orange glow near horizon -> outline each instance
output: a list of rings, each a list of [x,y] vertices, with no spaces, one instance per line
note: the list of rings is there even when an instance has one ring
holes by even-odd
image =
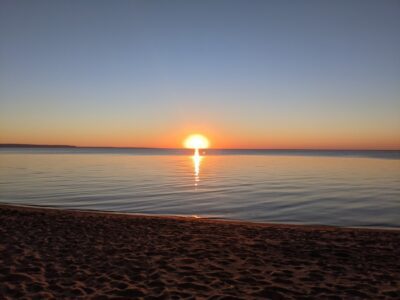
[[[384,132],[369,130],[365,132],[342,132],[338,130],[327,130],[323,133],[315,130],[289,129],[276,128],[268,130],[242,130],[233,126],[228,128],[222,124],[204,124],[199,125],[193,124],[173,124],[166,126],[162,130],[148,129],[135,130],[130,128],[105,127],[89,128],[82,126],[68,130],[63,128],[47,127],[39,130],[32,127],[20,127],[8,128],[0,123],[2,130],[0,136],[0,143],[38,144],[57,145],[68,145],[86,147],[128,147],[175,148],[186,147],[183,137],[191,137],[194,132],[200,132],[207,137],[208,148],[263,149],[324,149],[377,150],[381,149],[400,150],[400,137],[398,132]]]

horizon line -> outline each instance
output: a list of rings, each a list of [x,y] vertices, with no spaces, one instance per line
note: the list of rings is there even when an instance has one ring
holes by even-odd
[[[182,148],[154,147],[120,146],[82,146],[74,145],[52,144],[33,144],[11,143],[0,143],[0,148],[64,148],[78,148],[118,149],[143,149],[166,150],[192,150],[187,148]],[[328,148],[206,148],[212,150],[254,150],[277,151],[400,151],[400,149],[362,149]]]

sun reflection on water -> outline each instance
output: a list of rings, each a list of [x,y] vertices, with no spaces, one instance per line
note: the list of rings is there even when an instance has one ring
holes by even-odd
[[[195,187],[197,187],[200,180],[200,175],[199,177],[200,172],[200,168],[201,160],[204,158],[200,155],[199,150],[200,149],[195,149],[194,154],[192,157],[194,166],[194,169]]]

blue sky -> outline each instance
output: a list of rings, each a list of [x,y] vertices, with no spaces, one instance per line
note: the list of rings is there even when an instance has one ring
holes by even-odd
[[[273,148],[400,148],[400,1],[353,1],[0,1],[0,142],[55,143],[86,145],[140,146],[179,146],[183,135],[193,132],[201,132],[210,136],[215,147]]]

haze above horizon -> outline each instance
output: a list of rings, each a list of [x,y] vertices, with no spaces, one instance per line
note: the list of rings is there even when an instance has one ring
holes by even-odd
[[[4,0],[0,5],[0,143],[78,145],[82,146],[180,148],[183,138],[193,133],[201,133],[209,138],[213,148],[256,149],[400,149],[400,34],[400,1],[394,1],[271,1],[116,1],[12,1]]]

